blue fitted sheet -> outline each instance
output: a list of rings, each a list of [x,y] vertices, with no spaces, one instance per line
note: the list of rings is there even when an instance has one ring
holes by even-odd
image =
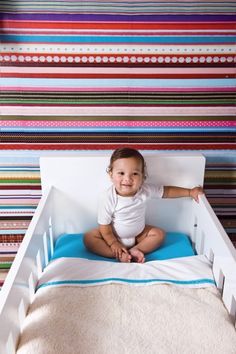
[[[184,257],[196,255],[192,247],[191,242],[188,236],[182,233],[171,232],[166,234],[165,240],[162,246],[158,249],[145,255],[146,261],[163,260],[167,259]],[[83,241],[83,234],[63,234],[56,240],[54,252],[52,259],[57,259],[63,257],[84,258],[92,260],[110,261],[117,262],[117,260],[100,256],[92,253],[85,248]]]

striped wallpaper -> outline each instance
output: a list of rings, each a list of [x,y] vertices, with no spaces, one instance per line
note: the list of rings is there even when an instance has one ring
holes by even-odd
[[[236,122],[236,95],[236,5],[235,1],[161,1],[119,0],[113,1],[101,0],[71,1],[1,0],[0,5],[0,71],[1,90],[0,95],[1,110],[0,133],[0,280],[4,278],[31,219],[41,194],[39,166],[39,156],[47,154],[61,154],[92,150],[111,150],[122,145],[131,145],[143,151],[202,151],[207,159],[205,191],[216,212],[232,240],[236,241]]]

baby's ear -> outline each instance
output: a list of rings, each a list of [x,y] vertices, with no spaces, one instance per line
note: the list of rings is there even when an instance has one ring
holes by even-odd
[[[109,174],[111,174],[111,170],[108,166],[106,169],[107,174],[111,175]]]
[[[112,170],[111,169],[107,169],[107,172],[110,178],[112,178]]]

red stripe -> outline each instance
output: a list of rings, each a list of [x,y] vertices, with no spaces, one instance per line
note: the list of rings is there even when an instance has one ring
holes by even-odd
[[[227,30],[235,30],[235,23],[233,22],[204,23],[200,22],[193,22],[189,23],[181,22],[176,23],[172,22],[169,23],[165,22],[151,22],[147,23],[131,22],[133,23],[127,22],[117,23],[111,22],[101,22],[103,23],[95,22],[70,22],[30,21],[24,22],[26,21],[3,20],[2,25],[5,29],[12,28],[20,28],[27,29],[25,28],[38,29],[70,29],[68,30],[76,29],[99,30],[117,30],[121,29],[130,30],[143,30],[169,30],[167,29],[176,30],[191,30],[195,29],[210,30],[216,29]]]
[[[75,78],[133,78],[190,78],[235,78],[235,74],[231,73],[208,73],[204,74],[200,72],[198,73],[190,73],[186,74],[182,73],[176,73],[170,74],[166,73],[160,74],[162,73],[154,74],[135,74],[129,73],[131,74],[121,73],[84,73],[86,74],[80,73],[12,73],[2,72],[0,77],[15,78],[68,78],[66,79]]]
[[[32,33],[32,29],[21,31],[23,32],[19,31],[22,29],[9,29],[9,34],[19,34],[19,33],[31,35],[53,35],[57,34],[66,35],[73,35],[77,33],[81,33],[80,30],[75,30],[71,31],[67,30],[65,31],[59,30],[50,30],[45,31],[44,29],[40,30],[36,30]],[[175,30],[169,30],[164,32],[163,30],[143,31],[134,31],[122,30],[122,35],[131,35],[129,36],[135,35],[140,36],[142,35],[151,37],[157,35],[157,34],[162,35],[175,35],[180,34]],[[222,31],[213,29],[213,30],[204,31],[196,30],[181,31],[181,35],[196,35],[223,35]],[[94,30],[95,31],[87,31],[83,30],[82,34],[85,35],[97,36],[98,35],[107,35],[110,31],[105,31],[99,30],[99,32]],[[235,31],[227,31],[227,35],[235,35]],[[0,29],[0,34],[5,34],[6,31]],[[111,33],[116,35],[120,33],[120,31]]]
[[[124,53],[116,54],[103,53],[95,54],[75,54],[43,53],[5,52],[7,53],[2,54],[2,58],[1,65],[7,65],[5,66],[14,65],[33,66],[37,65],[38,67],[47,65],[48,66],[90,66],[92,67],[97,66],[101,66],[101,62],[104,67],[123,67],[133,65],[133,66],[142,67],[147,65],[147,57],[149,66],[159,67],[163,66],[167,68],[170,64],[174,67],[184,66],[188,65],[190,67],[209,66],[214,67],[212,66],[231,67],[234,63],[233,53],[216,54],[214,53],[195,54],[183,53],[177,54],[173,53],[155,54],[128,54]],[[28,57],[31,59],[29,60],[19,61],[19,56]],[[120,58],[127,57],[127,62],[124,63]],[[47,56],[51,57],[51,62],[47,62]],[[186,58],[190,58],[192,60],[186,63]],[[99,62],[95,61],[97,57],[101,58]],[[157,61],[160,56],[162,58],[162,62]],[[219,58],[217,62],[213,61],[215,57]],[[33,57],[38,57],[37,61],[33,60]],[[165,58],[169,58],[169,62],[165,62]],[[57,62],[54,62],[54,57],[57,57]],[[14,61],[10,58],[15,55]],[[44,61],[39,59],[42,55]],[[209,56],[211,61],[206,61]],[[175,58],[175,62],[172,62],[172,58]],[[199,58],[196,62],[193,58]],[[78,58],[80,58],[80,62],[77,62]],[[113,58],[111,63],[109,58]],[[201,58],[206,58],[203,62]],[[93,61],[89,60],[92,56]],[[68,61],[69,57],[73,60]],[[88,59],[84,61],[83,57]],[[142,58],[142,61],[141,61],[137,58]],[[132,58],[136,58],[135,62]],[[179,62],[180,58],[184,58]],[[224,58],[223,62],[220,58]],[[63,62],[61,57],[64,57]],[[8,57],[6,61],[5,57]]]
[[[30,190],[41,190],[41,185],[27,184],[29,185],[19,185],[21,184],[17,185],[18,184],[14,185],[10,185],[11,184],[7,185],[0,185],[0,190],[28,190],[30,187]]]
[[[128,145],[132,146],[138,149],[159,150],[223,150],[236,150],[236,144],[227,144],[223,143],[215,144],[181,144],[150,144],[134,143],[132,144],[128,142],[128,136],[127,138],[127,142],[117,144],[113,143],[87,144],[88,143],[68,144],[52,144],[48,145],[42,144],[20,144],[16,143],[6,144],[0,144],[0,150],[47,150],[53,151],[54,150],[98,150],[115,149],[118,147]]]
[[[98,57],[96,56],[103,57],[115,57],[115,58],[123,56],[130,57],[128,58],[135,57],[144,57],[142,58],[149,57],[167,57],[165,56],[172,57],[203,57],[205,58],[210,56],[211,57],[226,57],[228,56],[232,57],[235,55],[231,52],[223,53],[208,52],[210,53],[179,53],[181,54],[173,53],[157,53],[159,54],[154,53],[150,54],[146,53],[145,54],[139,53],[133,53],[131,54],[123,52],[119,53],[83,53],[75,53],[77,54],[71,53],[43,52],[31,53],[19,51],[20,52],[7,52],[1,53],[2,56],[23,55],[32,57],[37,56],[37,57],[41,56],[48,57],[46,56],[68,57]],[[191,45],[185,45],[188,46],[193,46]]]

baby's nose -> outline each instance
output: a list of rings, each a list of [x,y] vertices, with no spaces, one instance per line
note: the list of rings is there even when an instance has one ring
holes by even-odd
[[[123,177],[125,177],[125,181],[131,181],[132,178],[131,175],[127,174]]]

